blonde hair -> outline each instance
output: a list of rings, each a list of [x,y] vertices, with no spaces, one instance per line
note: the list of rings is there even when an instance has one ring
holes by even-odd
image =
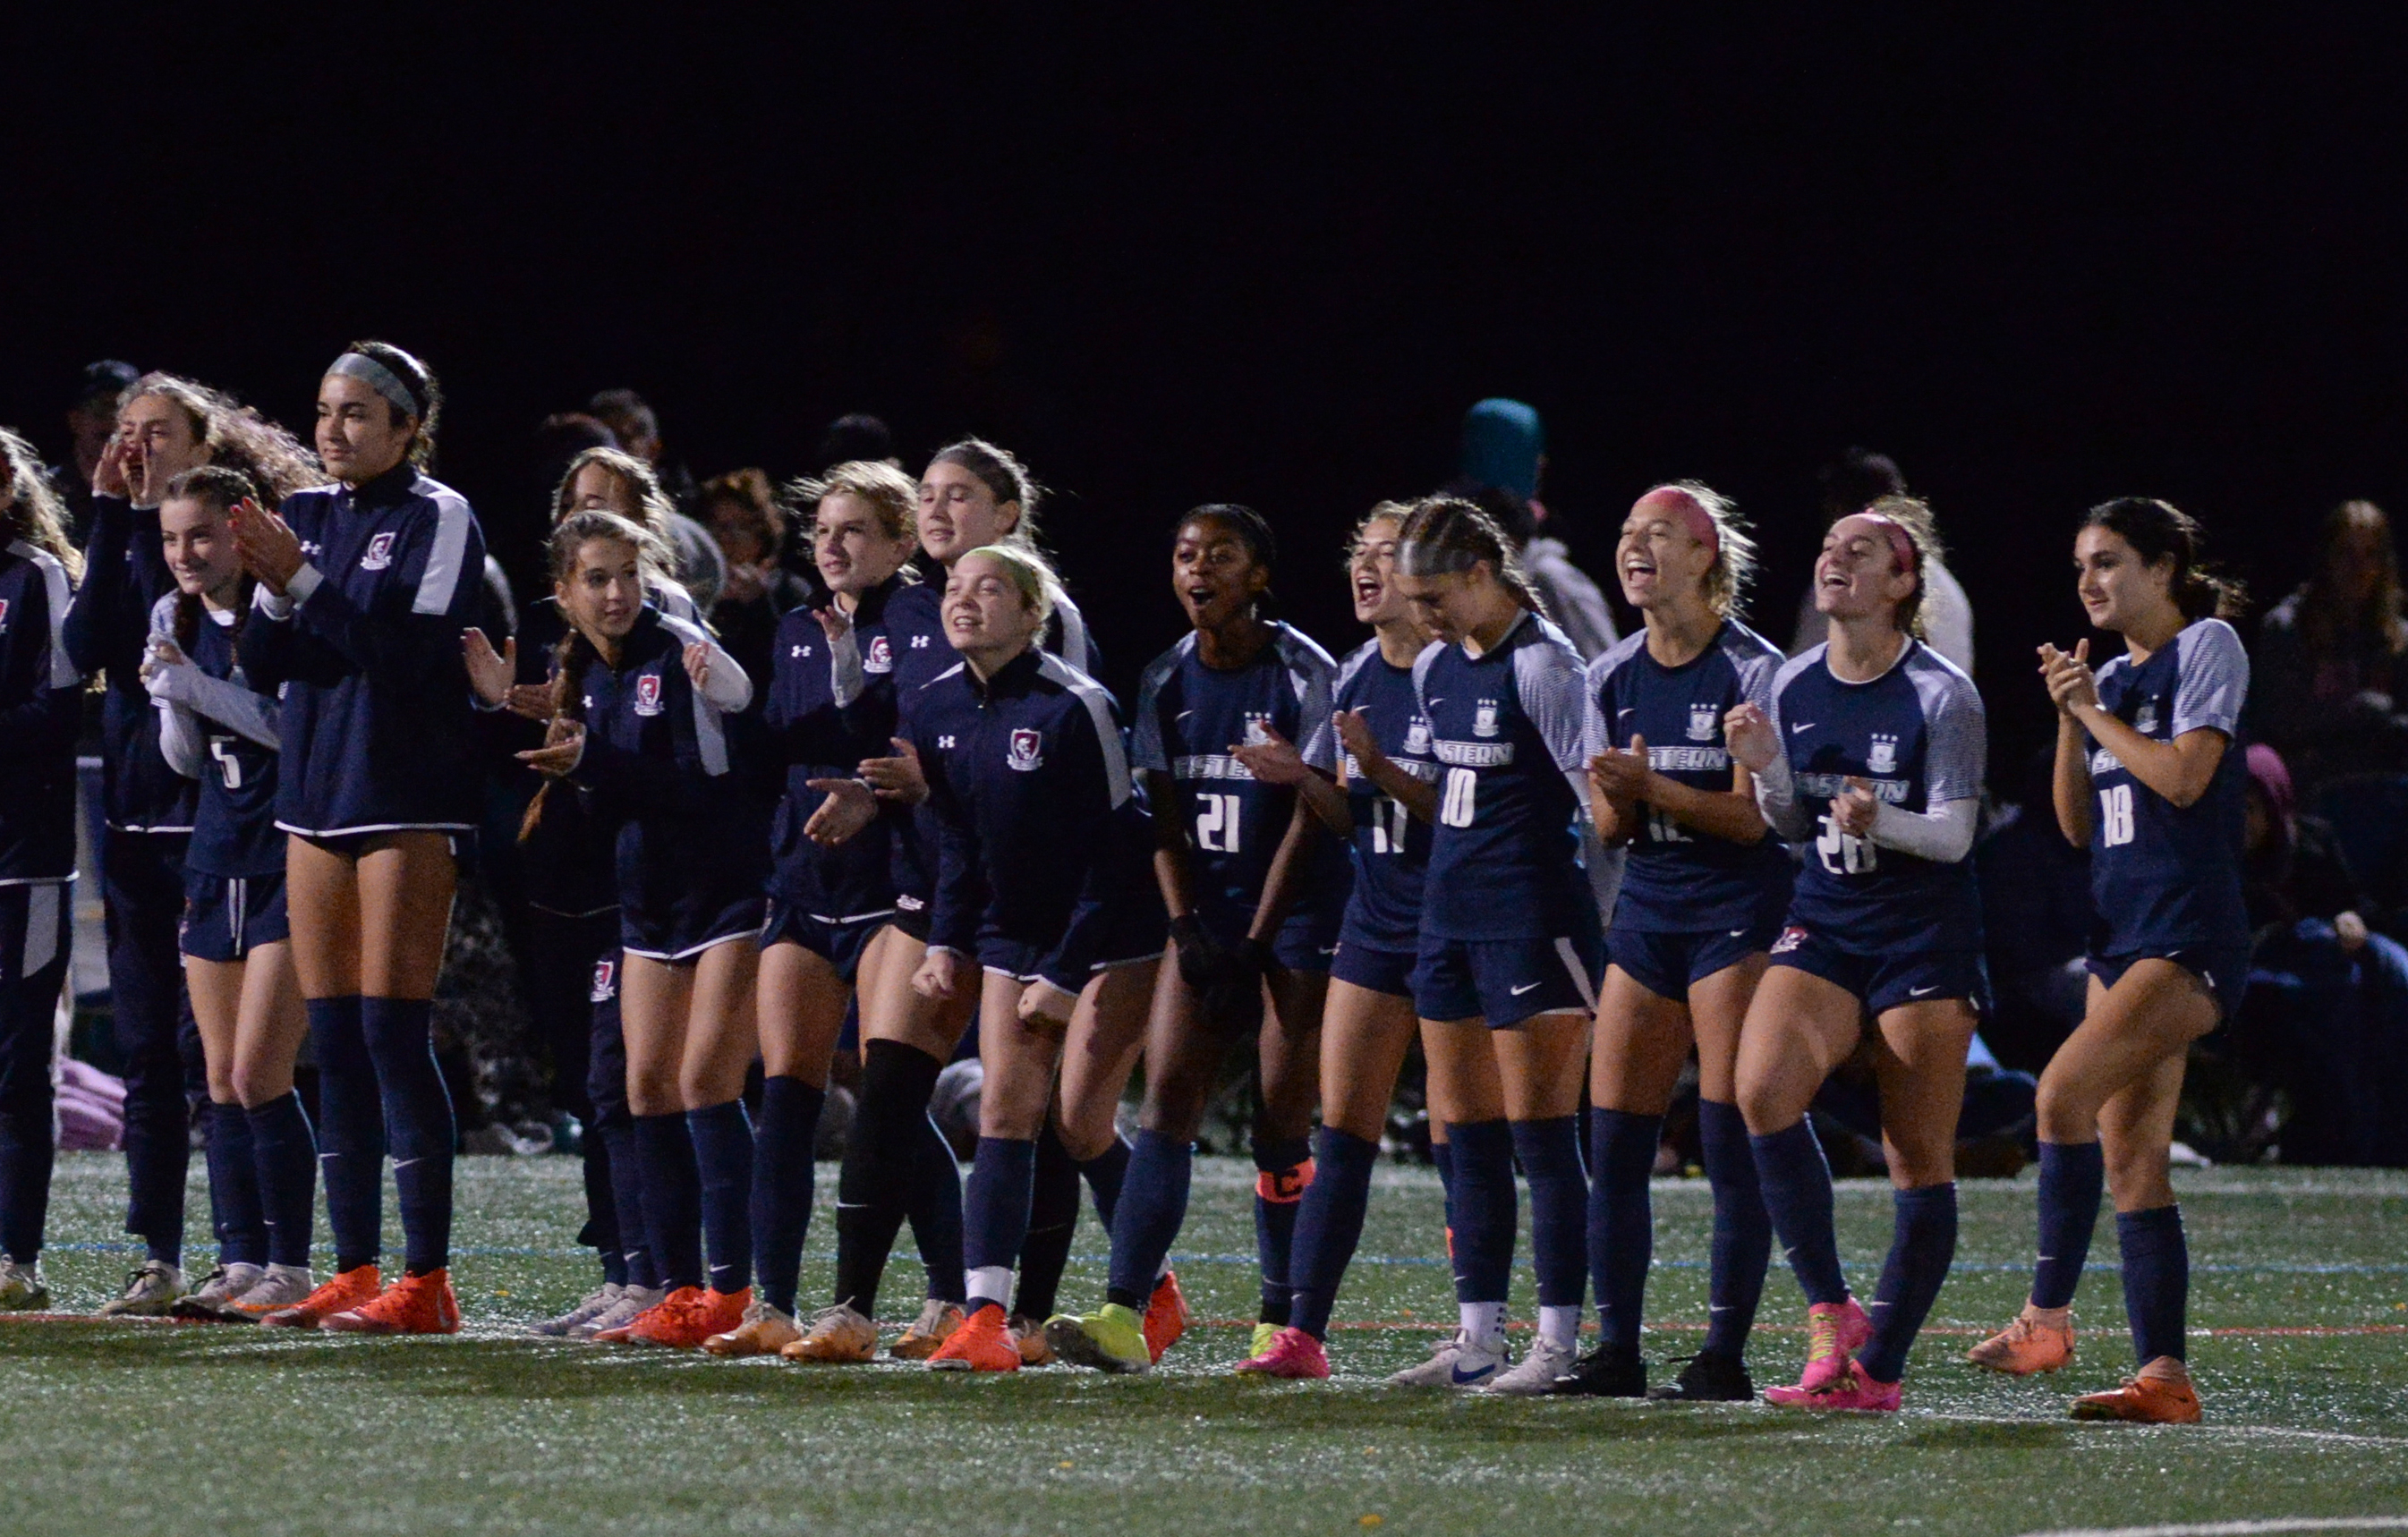
[[[1033,548],[1012,544],[997,544],[982,547],[966,553],[963,560],[984,555],[999,563],[1020,592],[1026,608],[1035,616],[1039,636],[1054,613],[1056,593],[1060,591],[1059,578],[1042,554]]]
[[[1716,559],[1704,576],[1704,589],[1709,607],[1726,619],[1738,611],[1756,571],[1757,550],[1749,523],[1730,498],[1698,480],[1684,479],[1654,486],[1638,500],[1643,501],[1660,491],[1676,491],[1693,502],[1711,520],[1716,538]]]
[[[1928,639],[1922,606],[1928,591],[1928,569],[1942,561],[1943,550],[1929,505],[1920,499],[1900,494],[1881,497],[1847,516],[1870,515],[1887,519],[1905,532],[1914,549],[1916,588],[1898,604],[1897,621],[1899,628],[1918,639]]]
[[[817,506],[829,496],[842,494],[856,498],[871,507],[882,534],[890,539],[917,546],[917,485],[900,469],[882,461],[853,461],[838,463],[816,477],[791,481],[785,492],[798,508],[808,509],[815,524]]]
[[[67,536],[65,508],[45,472],[40,457],[29,441],[12,430],[0,428],[0,469],[5,469],[6,505],[0,505],[0,541],[22,540],[60,560],[71,581],[81,579],[82,559]]]
[[[1350,569],[1359,553],[1369,529],[1375,523],[1384,520],[1398,522],[1400,531],[1412,510],[1411,505],[1392,500],[1382,500],[1360,518],[1348,535],[1344,548],[1344,568]]]

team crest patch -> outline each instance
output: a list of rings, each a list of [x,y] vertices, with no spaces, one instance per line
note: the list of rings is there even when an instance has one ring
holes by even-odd
[[[1873,733],[1868,761],[1869,771],[1874,774],[1892,774],[1897,768],[1896,753],[1898,739],[1895,735]]]
[[[1269,742],[1270,717],[1268,713],[1249,712],[1244,716],[1243,746],[1264,746]]]
[[[1800,926],[1790,926],[1784,928],[1770,947],[1770,954],[1783,954],[1794,951],[1799,947],[1808,936],[1808,932]]]
[[[1473,728],[1475,735],[1482,737],[1494,737],[1498,734],[1498,704],[1494,699],[1482,699],[1477,702]]]
[[[2135,732],[2144,735],[2154,734],[2157,724],[2157,705],[2154,700],[2143,701],[2136,713],[2132,724]]]
[[[11,600],[0,598],[0,633],[5,633],[7,627],[7,620],[10,607]]]
[[[634,710],[639,716],[653,717],[662,713],[662,676],[657,674],[643,674],[636,681]]]
[[[1010,733],[1007,761],[1008,766],[1015,771],[1027,772],[1036,770],[1042,765],[1040,733],[1034,729],[1019,728]]]
[[[391,532],[381,532],[373,535],[359,562],[360,570],[380,571],[389,568],[392,563],[392,555],[395,535]]]
[[[891,645],[887,636],[879,635],[871,638],[864,662],[864,669],[866,673],[885,674],[894,670]]]
[[[1713,741],[1715,737],[1718,722],[1718,713],[1714,705],[1704,704],[1693,704],[1690,708],[1687,731],[1688,739],[1702,742]]]
[[[1403,750],[1411,755],[1427,755],[1430,747],[1431,725],[1426,718],[1415,718],[1410,722]]]
[[[593,976],[589,1001],[596,1003],[608,1002],[616,996],[616,961],[610,958],[596,961]]]

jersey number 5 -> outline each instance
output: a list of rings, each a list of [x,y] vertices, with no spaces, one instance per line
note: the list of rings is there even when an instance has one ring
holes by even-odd
[[[1237,794],[1216,794],[1200,796],[1197,828],[1197,845],[1204,852],[1233,854],[1240,852],[1240,799]]]
[[[2099,791],[2100,806],[2100,831],[2102,847],[2117,847],[2132,843],[2135,833],[2131,786],[2118,783]]]
[[[225,790],[233,790],[242,788],[242,766],[239,759],[232,750],[234,738],[223,736],[211,736],[208,741],[209,754],[219,763]]]
[[[1474,818],[1477,774],[1469,767],[1454,767],[1447,771],[1443,786],[1440,819],[1446,826],[1460,829],[1471,827]]]
[[[1845,833],[1839,829],[1832,816],[1827,814],[1820,818],[1822,830],[1816,840],[1815,847],[1827,872],[1835,875],[1856,875],[1871,873],[1877,866],[1877,847],[1869,841]]]

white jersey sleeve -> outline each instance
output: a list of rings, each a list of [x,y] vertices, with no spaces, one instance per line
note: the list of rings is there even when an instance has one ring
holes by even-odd
[[[2195,622],[2176,636],[2178,676],[2171,731],[2176,737],[2197,729],[2212,729],[2234,737],[2248,689],[2250,671],[2246,651],[2233,627],[2218,618]]]

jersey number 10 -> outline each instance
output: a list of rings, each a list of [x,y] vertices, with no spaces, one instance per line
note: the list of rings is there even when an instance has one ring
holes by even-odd
[[[2131,787],[2128,784],[2118,784],[2100,790],[2101,843],[2103,847],[2117,847],[2132,843],[2135,833]]]
[[[1443,783],[1440,819],[1443,825],[1459,829],[1470,827],[1474,819],[1477,774],[1469,767],[1455,767],[1448,770]]]
[[[1237,794],[1211,793],[1200,796],[1197,826],[1197,845],[1204,852],[1233,854],[1240,852],[1240,798]]]

